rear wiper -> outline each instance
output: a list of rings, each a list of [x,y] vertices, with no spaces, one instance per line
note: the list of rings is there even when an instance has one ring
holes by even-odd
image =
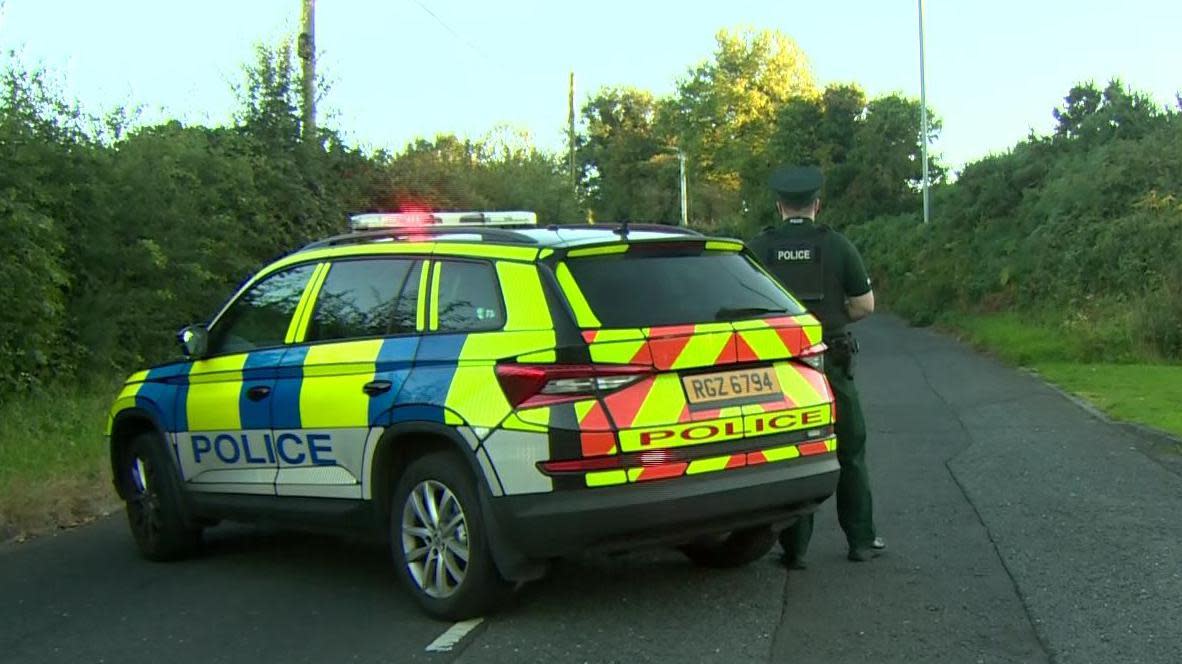
[[[755,307],[727,308],[718,309],[714,317],[715,321],[734,320],[747,317],[781,313],[788,313],[786,310],[778,308]]]

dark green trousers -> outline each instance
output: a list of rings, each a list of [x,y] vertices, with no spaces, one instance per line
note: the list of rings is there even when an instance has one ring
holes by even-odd
[[[837,457],[840,467],[839,481],[836,491],[836,504],[839,522],[851,549],[869,547],[876,536],[873,520],[873,506],[865,454],[866,430],[858,393],[852,377],[852,359],[849,366],[826,361],[826,374],[834,394],[837,420],[835,426],[837,441]],[[788,555],[802,557],[806,554],[813,530],[814,514],[809,514],[781,533],[779,541]]]

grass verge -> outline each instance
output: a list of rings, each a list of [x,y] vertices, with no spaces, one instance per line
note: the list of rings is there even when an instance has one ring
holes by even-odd
[[[1114,418],[1144,424],[1182,437],[1182,365],[1116,364],[1090,364],[1046,362],[1036,364],[1033,368],[1049,380],[1066,390],[1086,399]]]
[[[118,503],[111,485],[107,446],[103,434],[107,414],[115,389],[105,386],[91,389],[48,389],[39,394],[18,396],[0,403],[0,541],[23,538],[57,528],[80,524],[111,511]]]
[[[1079,334],[1069,326],[1036,320],[1014,313],[988,315],[957,316],[946,319],[947,324],[976,346],[989,351],[1011,363],[1031,368],[1063,389],[1087,400],[1114,419],[1142,424],[1182,437],[1182,365],[1133,360],[1141,354],[1134,348],[1108,336],[1108,342],[1093,334]]]

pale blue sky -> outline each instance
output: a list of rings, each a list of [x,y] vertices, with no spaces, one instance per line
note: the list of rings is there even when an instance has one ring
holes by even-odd
[[[710,56],[718,28],[744,25],[778,29],[797,40],[808,55],[819,83],[857,81],[872,95],[898,91],[918,97],[917,4],[912,0],[795,1],[733,0],[712,3],[600,0],[580,4],[533,0],[317,0],[317,40],[321,70],[334,83],[321,110],[356,145],[400,149],[409,139],[447,131],[478,138],[502,122],[528,130],[538,145],[552,150],[562,146],[568,71],[576,71],[578,101],[603,85],[632,85],[663,94],[693,65]],[[1119,77],[1168,106],[1182,87],[1182,49],[1177,46],[1182,20],[1182,2],[1158,0],[993,0],[989,2],[931,0],[926,4],[928,104],[944,119],[944,132],[936,148],[954,166],[1012,146],[1032,129],[1046,133],[1053,125],[1051,111],[1076,81]],[[118,104],[143,105],[145,122],[173,116],[191,122],[225,122],[236,106],[230,89],[257,41],[273,40],[298,29],[300,0],[0,0],[0,48],[16,50],[27,65],[43,65],[68,93],[96,113]]]

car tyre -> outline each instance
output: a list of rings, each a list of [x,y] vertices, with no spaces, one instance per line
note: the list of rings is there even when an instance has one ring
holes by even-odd
[[[440,620],[457,621],[481,616],[490,612],[511,595],[512,586],[500,576],[492,556],[475,483],[463,460],[448,452],[436,452],[422,456],[411,463],[398,481],[391,498],[390,543],[397,572],[403,583],[426,613]]]
[[[183,558],[193,553],[200,544],[201,528],[192,526],[185,518],[182,490],[177,474],[167,455],[166,443],[158,433],[150,432],[137,435],[127,448],[118,467],[125,498],[126,509],[130,530],[142,556],[152,561],[169,561]]]
[[[775,535],[770,527],[757,527],[733,531],[724,535],[700,538],[680,547],[681,551],[695,564],[703,567],[719,569],[742,567],[767,555],[775,545]]]

